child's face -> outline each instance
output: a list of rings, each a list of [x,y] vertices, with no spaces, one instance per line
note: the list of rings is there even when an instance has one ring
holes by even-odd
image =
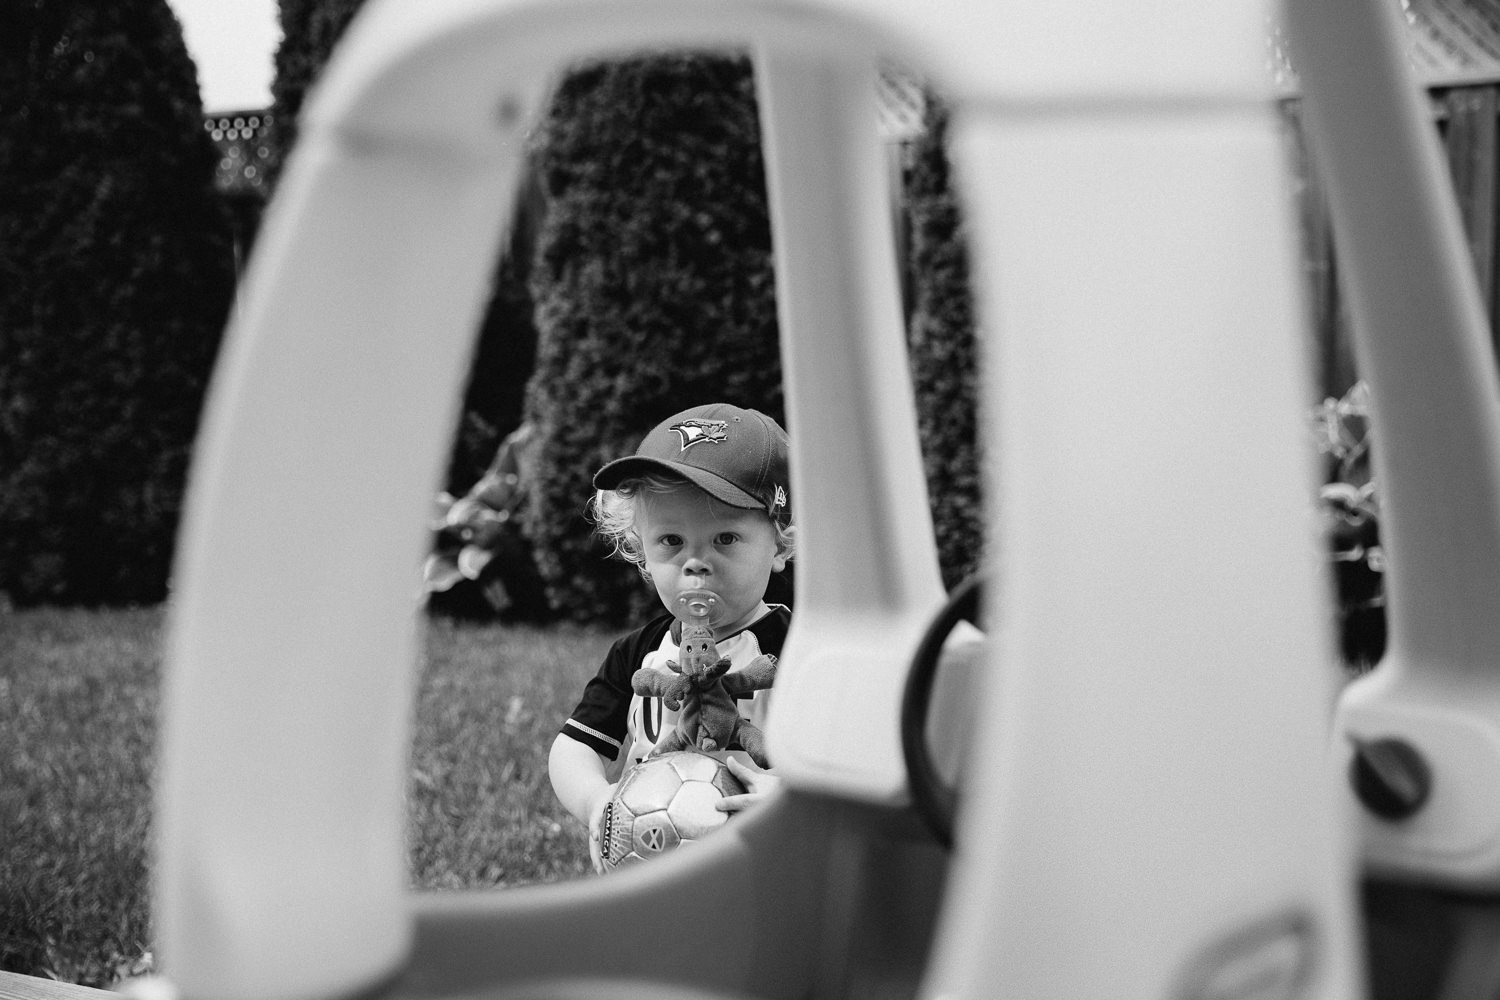
[[[786,566],[786,557],[778,550],[775,529],[765,512],[732,507],[691,486],[670,492],[639,495],[635,526],[641,540],[647,569],[663,605],[674,611],[677,596],[685,590],[709,589],[721,599],[710,619],[716,638],[723,638],[750,623],[759,611],[770,575]]]

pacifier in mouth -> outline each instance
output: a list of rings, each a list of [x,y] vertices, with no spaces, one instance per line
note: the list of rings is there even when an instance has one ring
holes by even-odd
[[[721,601],[718,595],[710,590],[698,588],[682,591],[676,598],[674,613],[677,617],[685,621],[706,621],[715,614],[719,608]]]

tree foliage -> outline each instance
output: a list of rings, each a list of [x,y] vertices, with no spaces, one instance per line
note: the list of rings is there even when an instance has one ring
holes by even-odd
[[[128,602],[156,600],[164,596],[189,455],[204,391],[233,293],[234,271],[229,221],[212,183],[216,155],[204,131],[195,70],[166,0],[121,0],[106,5],[33,0],[6,6],[0,33],[0,249],[0,588],[17,601]]]
[[[582,513],[593,471],[608,460],[631,451],[650,427],[680,409],[717,399],[756,408],[784,419],[769,226],[754,88],[749,60],[741,57],[674,52],[592,64],[575,71],[561,84],[541,129],[535,162],[548,204],[531,275],[539,343],[525,408],[539,438],[525,524],[555,605],[578,618],[622,617],[651,603],[634,568],[607,561]]]
[[[544,206],[534,173],[526,173],[515,201],[511,231],[498,260],[491,283],[490,298],[479,329],[446,478],[446,489],[460,495],[478,480],[494,457],[503,438],[522,423],[524,392],[534,364],[537,336],[533,320],[533,302],[528,280]]]
[[[335,46],[365,0],[279,0],[278,11],[283,37],[274,57],[275,73],[272,85],[274,127],[270,139],[269,181],[274,185],[296,140],[298,119],[308,93],[327,62]]]
[[[981,468],[978,427],[979,374],[975,322],[963,218],[946,151],[948,114],[939,98],[929,97],[927,127],[910,148],[904,179],[911,295],[908,342],[929,497],[944,581],[950,587],[981,569],[984,545]]]

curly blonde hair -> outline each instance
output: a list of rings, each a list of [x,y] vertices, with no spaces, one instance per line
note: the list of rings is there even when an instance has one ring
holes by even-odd
[[[621,481],[614,489],[598,490],[589,503],[589,515],[595,524],[597,533],[611,546],[611,555],[635,565],[644,578],[650,580],[641,540],[635,526],[639,498],[644,495],[659,495],[700,489],[684,477],[661,473],[649,473]],[[791,560],[795,553],[795,530],[789,518],[785,521],[767,514],[774,528],[778,553]]]

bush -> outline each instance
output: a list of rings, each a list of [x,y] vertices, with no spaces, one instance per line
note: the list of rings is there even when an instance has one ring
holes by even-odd
[[[525,407],[538,435],[536,472],[529,486],[525,523],[555,607],[576,618],[623,619],[650,606],[653,597],[632,567],[606,559],[583,514],[592,472],[609,459],[631,452],[650,427],[678,410],[715,399],[753,407],[784,419],[769,226],[752,71],[746,57],[673,53],[592,64],[575,71],[562,83],[539,132],[536,163],[548,207],[531,273],[539,347]]]
[[[269,136],[268,182],[275,185],[297,137],[297,121],[307,94],[326,63],[335,45],[365,0],[278,0],[279,19],[283,37],[274,57],[275,73],[272,85],[272,113],[273,127]]]
[[[155,601],[165,594],[188,459],[203,395],[233,294],[234,266],[229,219],[212,183],[216,153],[203,131],[195,71],[166,0],[123,0],[113,4],[30,3],[10,11],[0,80],[0,329],[0,588],[20,603],[66,601],[90,603]]]
[[[982,567],[984,540],[977,402],[980,375],[964,225],[946,153],[947,112],[937,98],[928,97],[928,127],[910,148],[904,172],[905,212],[909,233],[909,272],[911,276],[911,313],[908,325],[908,341],[929,496],[944,581],[950,588]]]
[[[534,366],[537,335],[532,319],[533,303],[527,282],[544,205],[533,173],[527,172],[516,198],[509,237],[498,262],[491,287],[491,296],[478,336],[444,488],[454,495],[462,495],[482,477],[505,437],[521,425],[525,388]]]

